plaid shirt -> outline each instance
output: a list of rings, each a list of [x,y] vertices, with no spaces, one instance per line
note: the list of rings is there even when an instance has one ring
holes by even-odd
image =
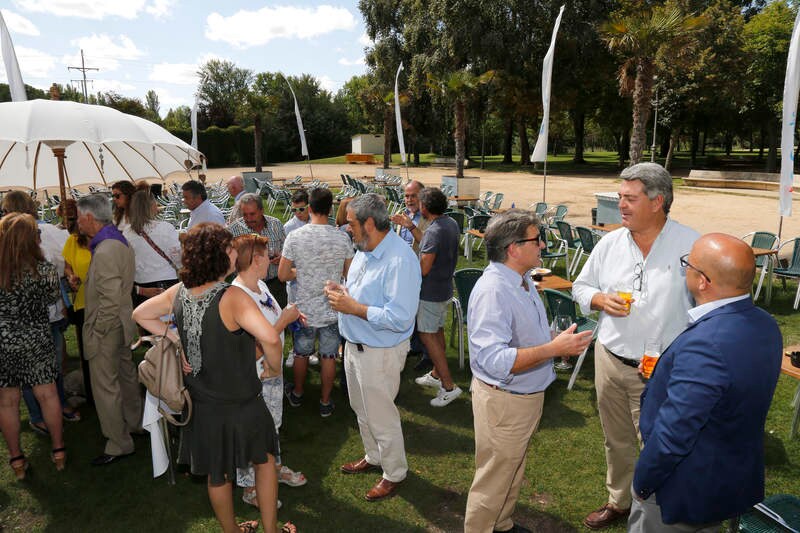
[[[271,258],[281,254],[283,246],[286,236],[283,225],[278,219],[270,216],[264,215],[264,228],[259,234],[269,239],[268,248],[268,252]],[[245,222],[243,218],[239,218],[230,224],[228,228],[234,237],[248,234],[255,233]],[[277,265],[270,264],[265,281],[271,280],[277,277],[278,267]]]

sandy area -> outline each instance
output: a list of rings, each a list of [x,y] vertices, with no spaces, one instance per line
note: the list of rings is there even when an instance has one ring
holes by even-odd
[[[671,214],[672,218],[703,233],[719,231],[741,236],[755,230],[777,232],[779,221],[777,192],[702,189],[678,187],[675,191]],[[595,192],[615,192],[618,188],[619,180],[609,177],[592,177],[547,176],[546,202],[552,205],[560,203],[568,206],[567,220],[576,225],[588,225],[591,221],[591,208],[596,206]],[[466,175],[481,177],[481,191],[504,192],[503,207],[525,207],[542,199],[543,176],[520,173],[505,173],[468,169]],[[334,185],[341,184],[340,173],[348,173],[353,177],[374,176],[375,166],[341,164],[343,165],[313,165],[313,176]],[[428,185],[439,185],[442,175],[453,175],[453,169],[433,167],[410,169],[410,176]],[[273,172],[274,177],[310,176],[309,165],[283,164],[263,168]],[[800,236],[800,200],[794,199],[795,216],[783,219],[782,239]],[[207,173],[207,182],[213,182],[253,168],[210,169]],[[405,177],[405,168],[394,167],[390,172]]]

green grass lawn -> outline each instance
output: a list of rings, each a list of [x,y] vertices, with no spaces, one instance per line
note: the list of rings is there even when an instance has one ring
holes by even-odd
[[[302,532],[462,532],[466,497],[473,473],[474,447],[470,398],[466,393],[470,378],[469,369],[459,370],[457,350],[449,346],[448,355],[453,375],[466,394],[444,409],[428,406],[434,391],[415,386],[414,358],[407,361],[397,402],[401,413],[410,473],[395,499],[369,504],[363,496],[379,476],[375,474],[345,476],[338,471],[340,465],[364,454],[354,416],[337,384],[332,397],[338,407],[332,417],[323,419],[318,415],[319,367],[312,367],[304,405],[295,409],[285,404],[281,440],[285,465],[305,473],[310,483],[298,489],[281,486],[279,520],[292,520]],[[176,486],[169,486],[164,478],[152,479],[148,438],[138,439],[136,456],[103,468],[89,466],[89,460],[101,452],[104,441],[93,409],[83,408],[81,422],[65,424],[69,456],[66,471],[57,474],[49,458],[49,442],[27,428],[27,414],[23,408],[22,446],[33,464],[29,479],[17,484],[7,466],[0,468],[0,531],[60,532],[135,532],[168,531],[211,532],[219,531],[205,491],[205,481],[179,472]],[[547,391],[542,424],[530,443],[524,483],[514,519],[536,532],[586,531],[580,524],[584,516],[605,501],[603,437],[598,417],[593,379],[593,358],[589,355],[572,392],[565,390],[569,374],[561,374]],[[800,439],[787,439],[792,412],[789,404],[798,382],[781,375],[767,422],[765,435],[766,451],[767,494],[800,492]],[[779,322],[786,343],[800,342],[800,315],[792,309],[794,282],[785,292],[776,281],[773,302],[769,309]],[[241,490],[235,492],[235,509],[239,519],[258,519],[258,512],[240,501]],[[472,265],[461,258],[459,268],[486,265],[483,249],[475,254]],[[78,368],[72,329],[69,334],[70,368]],[[623,524],[608,531],[623,532]]]

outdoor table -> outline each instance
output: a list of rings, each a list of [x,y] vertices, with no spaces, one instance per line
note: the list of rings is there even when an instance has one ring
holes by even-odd
[[[765,302],[767,306],[770,305],[772,296],[772,285],[774,264],[777,259],[778,249],[773,249],[757,248],[753,247],[752,249],[755,257],[766,256],[767,278],[767,283],[765,293]]]
[[[800,380],[800,368],[793,366],[790,359],[789,354],[793,351],[800,351],[800,345],[796,344],[785,347],[781,366],[781,373]],[[800,383],[797,388],[792,401],[790,405],[794,408],[794,412],[790,429],[789,437],[792,438],[797,434],[798,426],[800,423]]]
[[[543,276],[541,281],[536,282],[538,291],[541,292],[545,289],[562,290],[560,291],[571,290],[573,283],[566,279],[560,277],[553,274]]]
[[[456,203],[460,207],[464,205],[470,206],[474,203],[480,200],[480,198],[475,196],[454,196],[448,197],[448,201],[452,201]]]

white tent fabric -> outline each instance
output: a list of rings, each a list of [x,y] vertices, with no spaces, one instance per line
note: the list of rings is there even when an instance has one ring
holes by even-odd
[[[107,107],[62,101],[32,100],[33,101],[0,103],[0,188],[13,187],[26,187],[36,189],[59,186],[57,159],[50,148],[65,147],[65,186],[70,187],[92,183],[109,184],[117,180],[151,178],[163,179],[170,173],[179,172],[188,173],[187,168],[200,164],[202,154],[155,123]]]

